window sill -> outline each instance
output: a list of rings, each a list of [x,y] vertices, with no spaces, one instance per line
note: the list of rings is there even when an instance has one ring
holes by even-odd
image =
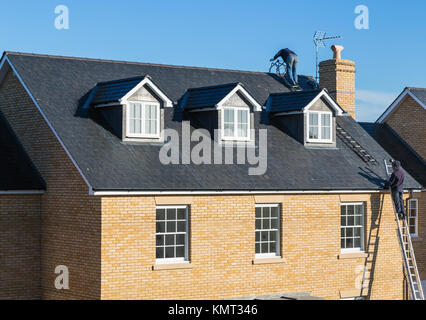
[[[255,258],[253,261],[253,265],[273,264],[278,264],[287,262],[284,259],[280,257],[275,257],[273,258]]]
[[[344,259],[357,259],[366,258],[370,255],[368,253],[362,252],[355,252],[353,253],[342,253],[338,255],[338,258],[339,260]]]
[[[165,270],[171,270],[188,269],[192,269],[193,267],[194,266],[190,263],[171,263],[167,264],[157,264],[152,267],[152,268],[154,271]]]
[[[411,235],[411,240],[414,242],[419,242],[423,241],[423,238],[415,235]]]

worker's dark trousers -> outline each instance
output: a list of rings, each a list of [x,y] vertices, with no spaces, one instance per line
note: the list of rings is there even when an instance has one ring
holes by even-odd
[[[392,195],[395,206],[397,213],[406,214],[405,211],[404,203],[403,198],[403,191],[393,190],[392,191]]]

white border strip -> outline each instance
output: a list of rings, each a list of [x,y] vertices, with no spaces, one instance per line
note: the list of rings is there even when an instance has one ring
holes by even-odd
[[[241,194],[243,195],[280,194],[344,194],[385,193],[389,192],[386,190],[323,190],[325,191],[317,190],[287,191],[234,191],[229,191],[94,191],[92,195],[99,196],[138,196],[173,195],[215,195],[219,194],[224,195],[230,195]],[[421,192],[420,188],[412,191],[415,192]],[[406,190],[403,192],[407,193],[412,190]]]
[[[24,195],[39,194],[43,194],[46,192],[43,190],[15,190],[17,191],[12,190],[8,191],[0,191],[0,195]]]
[[[45,115],[34,97],[26,85],[21,77],[16,70],[16,69],[11,62],[7,56],[6,54],[3,61],[0,64],[0,69],[2,68],[5,61],[7,61],[10,67],[13,71],[17,77],[35,105],[46,122],[49,127],[52,131],[57,139],[76,168],[89,188],[89,194],[92,195],[93,193],[93,189],[89,182],[83,174],[76,162],[70,153],[67,149],[63,142]]]

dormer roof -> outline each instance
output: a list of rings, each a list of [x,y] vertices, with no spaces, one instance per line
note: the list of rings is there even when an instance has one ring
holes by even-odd
[[[261,111],[262,107],[244,87],[242,83],[230,83],[228,84],[188,89],[183,99],[182,104],[182,108],[186,110],[190,110],[208,108],[214,107],[219,108],[233,95],[237,92],[243,95],[246,100],[253,105],[255,111]]]
[[[342,115],[344,111],[329,95],[326,90],[314,90],[312,91],[291,92],[281,93],[275,93],[271,94],[267,101],[266,108],[268,112],[273,114],[277,113],[294,112],[304,112],[308,110],[315,102],[322,98],[324,98],[328,103],[336,112],[337,115]]]
[[[94,89],[95,93],[90,105],[97,106],[102,106],[116,104],[123,104],[138,90],[143,86],[146,85],[164,102],[167,107],[172,107],[173,103],[161,89],[154,83],[149,75],[141,76],[98,83]]]

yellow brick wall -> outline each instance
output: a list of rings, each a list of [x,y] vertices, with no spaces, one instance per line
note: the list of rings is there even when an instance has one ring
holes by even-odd
[[[41,261],[41,276],[42,298],[75,299],[100,298],[100,199],[88,195],[88,188],[62,147],[14,74],[9,72],[0,88],[0,109],[3,113],[28,154],[46,182],[47,188],[46,192],[41,198],[41,228],[42,232]],[[61,291],[55,290],[54,283],[56,277],[55,268],[59,265],[64,265],[69,268],[70,276],[70,290]]]
[[[374,279],[371,292],[371,299],[403,299],[403,281],[402,260],[396,236],[396,226],[389,195],[385,195],[379,232],[380,245],[375,252],[375,237],[368,243],[371,227],[374,235],[377,230],[376,225],[381,199],[378,195],[306,195],[282,196],[274,202],[280,201],[282,210],[281,232],[282,242],[282,253],[285,263],[264,265],[253,265],[254,254],[255,196],[195,196],[191,198],[176,198],[171,202],[190,205],[190,258],[193,268],[182,270],[151,270],[155,263],[155,210],[159,197],[102,197],[102,299],[217,299],[279,293],[306,292],[329,299],[340,299],[340,292],[355,289],[355,282],[360,273],[356,273],[356,267],[365,265],[365,258],[339,259],[340,251],[340,202],[362,201],[366,203],[366,245],[374,258]]]
[[[411,96],[407,95],[400,103],[392,114],[387,118],[386,122],[391,128],[397,132],[399,136],[403,139],[426,161],[426,110],[415,101]],[[414,197],[418,198],[419,214],[419,236],[417,239],[413,239],[413,244],[415,249],[415,253],[422,280],[426,280],[426,190],[421,193],[415,193]]]
[[[40,268],[41,246],[40,235],[41,231],[40,216],[40,195],[0,195],[0,299],[38,299],[41,297],[40,282]]]
[[[426,110],[415,101],[411,96],[407,95],[400,103],[397,107],[394,113],[393,113],[387,118],[386,123],[394,130],[426,161]]]

